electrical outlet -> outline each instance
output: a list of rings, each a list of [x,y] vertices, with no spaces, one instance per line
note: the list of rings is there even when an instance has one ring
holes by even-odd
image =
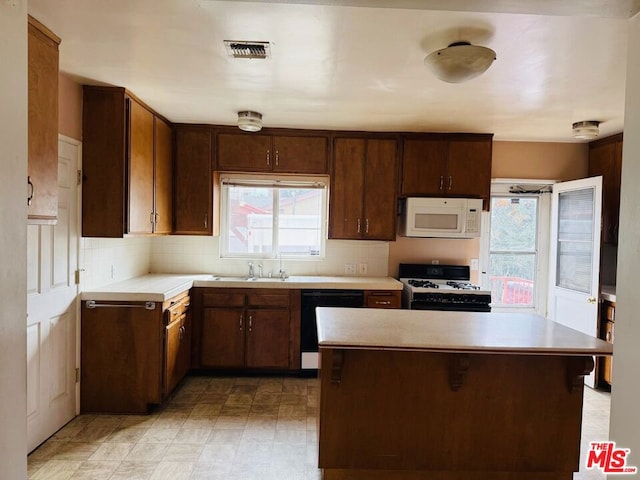
[[[344,274],[347,275],[355,275],[356,273],[356,264],[345,264],[344,267]]]
[[[358,273],[361,275],[366,275],[368,272],[368,264],[366,263],[359,263],[358,266]]]
[[[477,271],[479,268],[479,264],[478,259],[474,258],[472,258],[471,261],[470,270],[475,271]]]
[[[434,265],[439,265],[439,260],[433,260],[430,262]]]

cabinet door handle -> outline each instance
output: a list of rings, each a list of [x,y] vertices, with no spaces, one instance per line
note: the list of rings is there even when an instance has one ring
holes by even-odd
[[[159,222],[159,214],[156,212],[154,215],[154,223],[157,225]]]
[[[27,201],[27,205],[30,206],[31,206],[35,190],[34,185],[31,180],[29,175],[28,178],[28,185],[30,190],[29,193]]]
[[[442,174],[440,177],[440,184],[439,189],[442,190],[443,190],[444,182],[444,177]]]
[[[275,165],[278,166],[279,164],[279,152],[277,149],[275,152]]]
[[[267,150],[266,159],[266,163],[268,167],[270,164],[270,150]]]
[[[452,188],[452,176],[449,176],[448,190],[451,190]]]
[[[361,220],[359,219],[357,219],[357,233],[361,233]]]
[[[365,221],[365,233],[369,234],[369,220],[368,217]]]
[[[208,214],[209,213],[205,214],[204,219],[204,228],[207,229],[208,227]]]
[[[252,315],[250,315],[249,318],[249,332],[253,331],[252,330]]]
[[[606,334],[606,341],[610,343],[612,343],[612,336],[611,331],[607,331]]]
[[[241,314],[239,318],[239,329],[242,330],[243,328],[243,315]]]
[[[150,214],[150,222],[152,226],[154,223],[154,214],[152,211]]]

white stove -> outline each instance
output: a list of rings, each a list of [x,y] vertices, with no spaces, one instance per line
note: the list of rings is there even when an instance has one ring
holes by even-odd
[[[470,282],[470,271],[469,266],[447,265],[411,264],[400,264],[399,278],[403,285],[403,307],[411,309],[487,312],[491,311],[490,305],[492,293]]]

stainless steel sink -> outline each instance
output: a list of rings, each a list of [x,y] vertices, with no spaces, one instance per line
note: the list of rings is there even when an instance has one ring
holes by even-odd
[[[284,280],[278,277],[257,277],[235,276],[220,276],[212,275],[211,280],[225,282],[279,282],[287,280]]]

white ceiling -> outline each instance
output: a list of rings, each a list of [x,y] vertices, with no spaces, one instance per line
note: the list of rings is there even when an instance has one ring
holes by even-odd
[[[61,37],[60,68],[85,83],[124,86],[173,122],[235,124],[238,110],[261,111],[265,126],[380,131],[425,131],[494,133],[496,140],[571,141],[571,122],[586,120],[600,120],[602,137],[623,130],[628,17],[639,10],[639,0],[557,0],[525,1],[417,0],[285,1],[265,2],[188,0],[29,0],[29,12]],[[423,64],[425,55],[460,39],[490,47],[497,52],[497,59],[486,73],[464,84],[448,84],[437,80]],[[226,40],[272,41],[272,59],[265,60],[230,59],[222,42]],[[478,12],[467,12],[471,3]]]

